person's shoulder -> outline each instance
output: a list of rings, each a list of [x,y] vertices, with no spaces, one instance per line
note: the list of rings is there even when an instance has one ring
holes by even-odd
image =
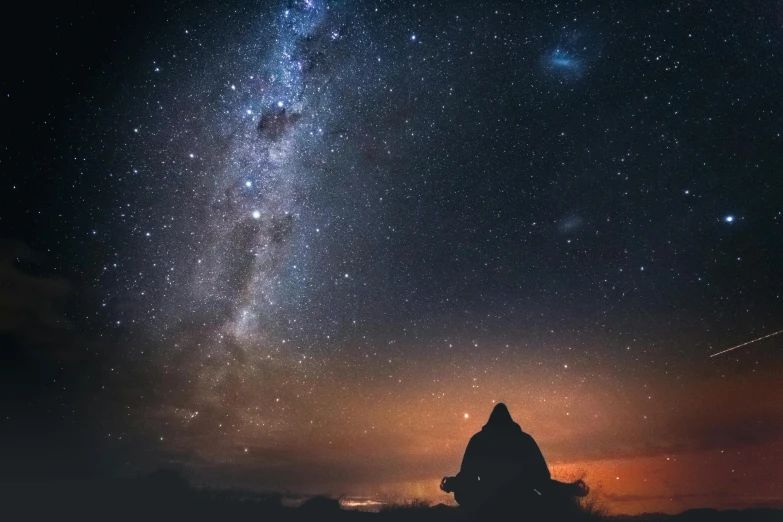
[[[524,439],[526,441],[535,443],[535,441],[533,437],[529,434],[528,433],[521,430],[520,431],[520,437]]]
[[[470,442],[482,440],[485,436],[485,433],[482,431],[478,431],[470,438]]]

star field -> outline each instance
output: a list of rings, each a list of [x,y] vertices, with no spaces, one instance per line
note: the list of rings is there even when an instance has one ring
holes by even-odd
[[[82,411],[102,451],[117,461],[111,473],[131,473],[176,461],[198,480],[309,492],[445,500],[437,490],[438,477],[455,471],[467,440],[482,425],[495,402],[504,401],[522,427],[535,437],[557,477],[587,471],[614,512],[676,511],[695,506],[731,507],[781,503],[783,475],[767,465],[783,454],[780,337],[712,358],[711,353],[782,329],[783,149],[781,14],[776,6],[666,2],[629,6],[619,2],[437,3],[302,1],[130,5],[123,37],[93,59],[69,48],[82,21],[55,14],[50,59],[74,86],[28,119],[25,103],[52,89],[20,76],[2,81],[6,106],[18,110],[21,129],[56,126],[37,160],[20,138],[10,136],[1,158],[6,172],[1,232],[46,257],[47,274],[86,298],[45,324],[67,324],[81,335],[75,349],[93,363],[69,369],[75,383],[86,378],[97,391],[74,398],[57,392],[54,411]],[[2,333],[27,343],[26,329],[9,320]],[[9,268],[21,259],[7,254]]]

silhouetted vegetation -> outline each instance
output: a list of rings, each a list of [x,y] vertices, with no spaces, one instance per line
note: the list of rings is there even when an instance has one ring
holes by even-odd
[[[285,495],[275,492],[258,492],[236,489],[195,488],[176,470],[160,470],[146,477],[100,481],[72,481],[53,483],[7,483],[3,485],[3,520],[58,520],[147,522],[160,520],[196,522],[203,521],[300,521],[435,522],[466,521],[471,519],[463,509],[441,504],[433,506],[426,502],[417,500],[385,506],[377,513],[341,508],[339,500],[321,496],[307,498],[295,507],[287,504]],[[557,506],[548,506],[549,511],[540,513],[538,518],[524,518],[530,520],[589,522],[607,521],[670,522],[767,522],[783,520],[783,511],[767,509],[736,511],[692,510],[673,516],[658,514],[613,517],[606,515],[596,502],[588,497],[584,499],[574,499]]]

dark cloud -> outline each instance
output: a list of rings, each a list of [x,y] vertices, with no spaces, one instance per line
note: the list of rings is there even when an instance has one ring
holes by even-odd
[[[277,111],[263,113],[259,121],[257,127],[258,133],[261,138],[274,142],[278,141],[295,127],[296,123],[300,120],[301,115],[297,113],[288,113],[284,107]]]
[[[109,336],[101,338],[86,336],[83,326],[87,317],[98,317],[89,302],[89,292],[80,290],[79,285],[68,279],[54,274],[46,256],[21,242],[0,239],[0,395],[3,399],[3,414],[0,426],[0,476],[14,480],[47,477],[84,475],[94,472],[99,460],[86,457],[99,447],[100,441],[96,427],[96,418],[107,419],[97,413],[104,409],[113,410],[117,404],[108,405],[101,393],[103,381],[103,365],[114,354]],[[69,311],[79,310],[81,317],[69,317]]]
[[[344,58],[340,50],[339,44],[344,41],[349,34],[349,28],[334,21],[329,21],[320,26],[314,33],[301,40],[299,52],[305,64],[304,69],[310,80],[322,81],[328,81],[328,76],[340,60]]]
[[[14,338],[20,342],[37,347],[46,347],[61,346],[65,337],[70,337],[73,330],[72,325],[63,313],[73,290],[73,285],[64,278],[50,275],[39,275],[44,258],[42,254],[31,249],[21,243],[5,241],[0,244],[0,333]]]

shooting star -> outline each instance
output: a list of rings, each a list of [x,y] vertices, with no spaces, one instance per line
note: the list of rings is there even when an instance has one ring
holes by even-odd
[[[739,348],[755,342],[760,341],[767,338],[775,336],[779,334],[783,333],[783,329],[778,331],[752,340],[738,345],[724,350],[720,352],[710,355],[710,358],[717,356],[722,354]]]

